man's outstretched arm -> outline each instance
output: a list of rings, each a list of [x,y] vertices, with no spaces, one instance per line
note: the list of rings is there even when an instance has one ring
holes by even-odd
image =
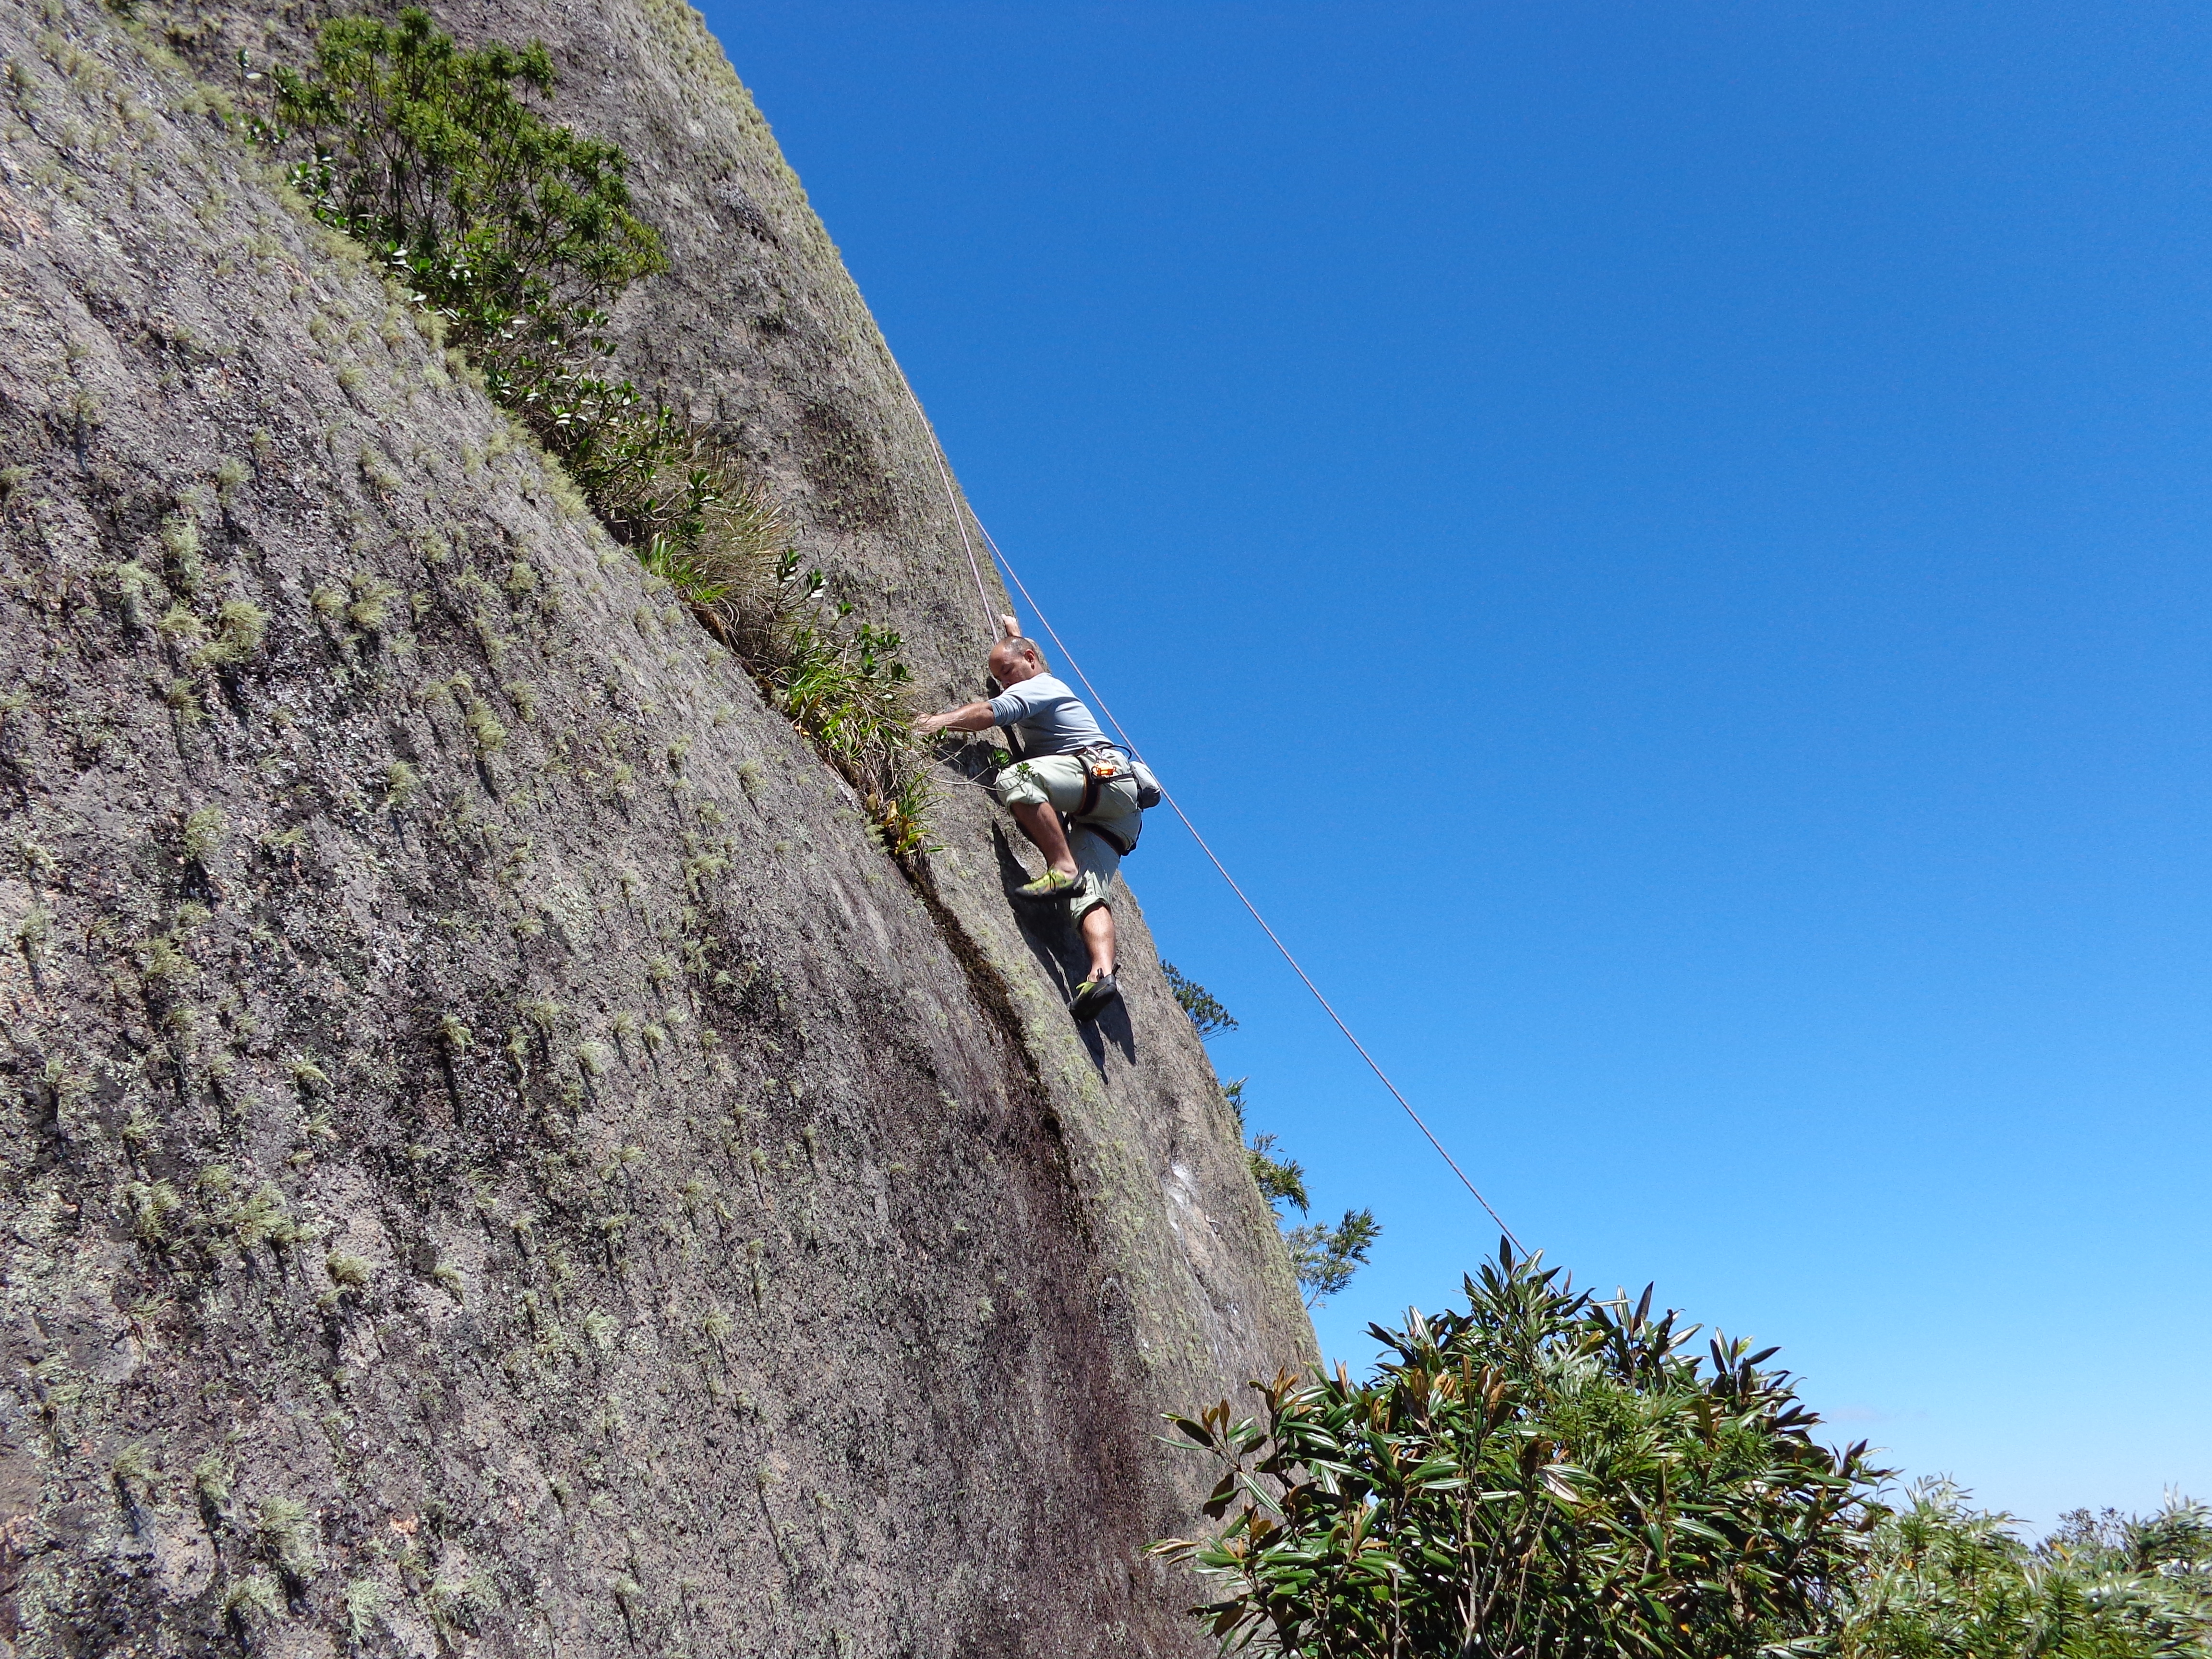
[[[965,732],[979,732],[991,728],[998,723],[989,702],[978,700],[945,712],[919,717],[915,722],[915,730],[926,737],[947,729]]]

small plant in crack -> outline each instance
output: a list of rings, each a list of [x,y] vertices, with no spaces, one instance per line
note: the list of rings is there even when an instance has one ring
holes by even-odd
[[[227,818],[218,807],[206,805],[190,812],[184,817],[179,829],[179,847],[186,860],[204,869],[206,862],[220,850],[227,834]]]
[[[276,1582],[264,1573],[249,1572],[230,1582],[222,1599],[222,1607],[227,1620],[239,1632],[250,1637],[278,1618],[283,1608],[283,1599]]]
[[[334,1251],[325,1256],[325,1271],[332,1284],[325,1305],[331,1305],[346,1293],[364,1291],[371,1281],[371,1264],[361,1256]]]
[[[305,1503],[280,1496],[264,1498],[258,1511],[255,1530],[257,1541],[264,1554],[294,1595],[300,1593],[319,1569],[315,1527]]]
[[[219,1451],[210,1451],[195,1462],[191,1473],[193,1491],[204,1518],[211,1529],[221,1523],[228,1508],[234,1475],[232,1467]]]

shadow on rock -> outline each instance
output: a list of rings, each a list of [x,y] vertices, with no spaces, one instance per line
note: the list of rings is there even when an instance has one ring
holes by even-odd
[[[1003,828],[994,824],[992,834],[1002,884],[1024,942],[1054,987],[1064,1006],[1088,972],[1088,956],[1064,902],[1034,903],[1014,896],[1014,889],[1032,878]],[[1104,1072],[1106,1044],[1109,1042],[1133,1064],[1138,1056],[1133,1028],[1125,1006],[1117,1000],[1093,1023],[1078,1028],[1085,1047],[1103,1078]]]

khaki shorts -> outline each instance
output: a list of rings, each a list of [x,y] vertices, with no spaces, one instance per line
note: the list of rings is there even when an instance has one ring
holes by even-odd
[[[1051,756],[1019,761],[1000,770],[997,786],[1000,797],[1007,805],[1046,805],[1071,816],[1068,844],[1083,875],[1083,884],[1070,898],[1071,916],[1078,921],[1093,908],[1111,907],[1108,895],[1122,856],[1115,845],[1091,827],[1098,824],[1133,848],[1141,832],[1142,813],[1136,805],[1136,783],[1127,775],[1101,787],[1092,811],[1080,817],[1072,817],[1082,804],[1086,777],[1084,763],[1074,756]]]

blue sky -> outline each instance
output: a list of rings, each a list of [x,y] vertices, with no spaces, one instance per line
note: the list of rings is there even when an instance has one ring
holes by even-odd
[[[2174,1482],[2212,1499],[2212,772],[2207,172],[2212,155],[2212,18],[2181,5],[801,4],[718,2],[707,9],[931,411],[972,498],[1074,649],[1248,888],[1521,1234],[1590,1283],[1626,1285],[1783,1349],[1838,1428],[2044,1524],[2075,1504],[2148,1507]],[[1372,1266],[1318,1321],[1332,1355],[1367,1358],[1366,1322],[1444,1300],[1495,1239],[1170,820],[1157,815],[1129,871],[1166,952],[1241,1018],[1215,1058],[1309,1170],[1319,1208],[1371,1204],[1387,1229]]]

